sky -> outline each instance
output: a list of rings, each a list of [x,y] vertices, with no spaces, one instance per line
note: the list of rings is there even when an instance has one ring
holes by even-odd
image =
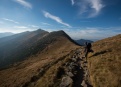
[[[108,37],[115,36],[113,35],[121,34],[121,0],[0,0],[0,32],[9,32],[18,33],[28,31],[33,31],[38,29],[42,29],[50,32],[53,31],[63,30],[70,36],[74,39],[84,39],[97,40],[102,39]]]

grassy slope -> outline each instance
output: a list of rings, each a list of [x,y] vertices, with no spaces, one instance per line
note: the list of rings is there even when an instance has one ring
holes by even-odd
[[[32,56],[26,60],[22,62],[15,64],[13,68],[12,66],[11,68],[0,71],[0,87],[13,87],[20,86],[18,87],[24,86],[22,85],[28,82],[31,82],[31,80],[33,76],[37,76],[41,68],[45,66],[49,66],[49,64],[54,63],[52,62],[58,61],[59,58],[61,58],[66,55],[70,53],[70,51],[71,51],[75,49],[79,47],[75,45],[66,38],[65,37],[61,37],[59,38],[58,39],[58,40],[52,43],[44,50],[33,56]]]
[[[44,36],[48,34],[48,32],[41,30],[36,30],[38,31],[26,32],[21,33],[6,37],[2,38],[0,38],[0,68],[4,68],[9,66],[11,64],[19,61],[23,61],[27,57],[33,54],[35,54],[38,49],[37,48],[33,49],[33,46],[38,47],[38,45],[36,43],[40,41]],[[42,46],[44,44],[39,43],[39,47],[40,45],[41,47],[40,49],[41,51],[44,46]]]
[[[94,87],[121,87],[121,34],[113,37],[112,37],[102,40],[98,41],[93,44],[93,50],[95,51],[94,54],[90,54],[88,60],[88,66],[90,73],[91,80]]]
[[[65,69],[63,65],[64,65],[65,62],[66,64],[67,60],[68,62],[71,56],[74,52],[75,51],[71,51],[68,55],[65,55],[65,56],[60,59],[62,60],[60,60],[49,68],[42,78],[38,79],[38,80],[34,86],[30,86],[33,87],[59,87],[61,80],[65,72],[64,73],[64,69]]]

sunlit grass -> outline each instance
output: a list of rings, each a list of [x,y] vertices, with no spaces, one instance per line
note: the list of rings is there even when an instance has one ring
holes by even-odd
[[[94,87],[121,87],[121,60],[121,35],[120,35],[110,38],[105,39],[94,43],[93,46],[93,50],[95,51],[94,54],[90,54],[88,60],[89,64],[88,62],[88,66],[90,73],[90,77],[92,78],[90,78]]]

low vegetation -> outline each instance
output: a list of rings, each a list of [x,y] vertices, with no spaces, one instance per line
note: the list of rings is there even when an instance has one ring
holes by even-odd
[[[60,84],[66,70],[64,66],[64,64],[68,62],[71,57],[73,56],[74,52],[79,51],[76,49],[80,48],[69,36],[62,31],[54,32],[50,33],[46,32],[44,32],[42,36],[37,36],[39,35],[38,31],[31,33],[35,35],[33,38],[30,33],[28,37],[28,31],[27,34],[27,38],[22,39],[22,44],[15,45],[15,48],[12,43],[8,41],[10,43],[2,44],[4,40],[0,42],[0,47],[4,48],[4,53],[6,54],[2,54],[3,50],[1,49],[0,50],[0,58],[1,56],[0,66],[13,63],[10,67],[4,68],[0,70],[0,87],[59,87]],[[88,63],[88,69],[85,70],[89,70],[89,74],[91,83],[92,86],[97,87],[121,87],[121,39],[121,35],[117,35],[117,36],[112,37],[102,40],[95,42],[92,47],[93,47],[94,53],[88,55],[88,60],[87,65]],[[80,81],[82,77],[79,79],[77,75],[78,80],[80,83],[78,83],[79,87],[81,83]],[[2,61],[5,58],[7,60],[6,63]],[[6,49],[10,49],[12,50],[10,53],[10,50],[5,50]],[[16,39],[15,38],[15,43],[16,41],[20,41]],[[16,53],[13,56],[11,53]],[[84,74],[80,73],[78,73],[82,75]],[[5,48],[2,46],[6,46]],[[80,57],[82,56],[84,55],[80,55]],[[13,49],[10,48],[13,47]],[[11,55],[6,55],[9,54]],[[13,59],[15,58],[16,60]],[[21,59],[22,61],[19,60]]]
[[[98,41],[93,44],[93,47],[94,53],[89,55],[88,62],[88,68],[90,72],[90,78],[92,82],[92,85],[95,87],[121,87],[121,66],[120,68],[121,64],[121,35],[117,35],[117,36],[112,37],[102,40]]]
[[[60,70],[59,68],[61,65],[62,64],[58,62],[60,61],[73,50],[79,47],[80,46],[75,45],[73,42],[68,39],[70,37],[66,37],[64,33],[61,30],[60,33],[56,32],[51,33],[50,36],[45,36],[49,38],[42,40],[45,42],[51,41],[50,42],[43,50],[38,51],[35,55],[32,55],[28,57],[23,61],[18,61],[20,62],[15,63],[10,67],[6,69],[0,70],[0,87],[33,87],[34,83],[36,83],[38,80],[43,78],[44,77],[45,77],[45,74],[48,75],[49,78],[45,78],[49,80],[52,74],[52,76],[51,80],[56,78],[54,77],[54,75],[58,77],[58,76],[57,72],[58,74]],[[51,82],[49,83],[48,81],[48,85],[52,85],[53,81]],[[46,81],[44,81],[45,83],[43,84],[46,84]],[[59,79],[57,78],[58,80],[56,81],[59,81]],[[39,44],[42,46],[44,45]],[[45,41],[46,40],[48,41]]]

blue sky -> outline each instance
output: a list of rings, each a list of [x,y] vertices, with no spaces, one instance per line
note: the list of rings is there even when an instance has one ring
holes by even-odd
[[[96,39],[100,39],[108,37],[119,34],[121,34],[121,0],[0,0],[0,32],[10,32],[17,33],[27,31],[32,31],[40,28],[48,31],[52,31],[63,30],[73,38],[76,39],[81,39],[81,38],[85,39],[89,39],[93,40]]]

